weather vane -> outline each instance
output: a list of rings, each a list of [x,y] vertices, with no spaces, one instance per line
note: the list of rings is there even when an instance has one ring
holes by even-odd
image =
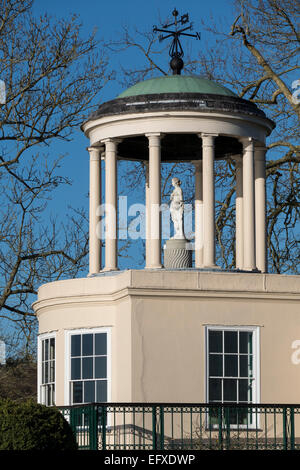
[[[172,13],[175,21],[172,23],[163,25],[161,29],[156,26],[153,27],[153,32],[157,32],[166,33],[166,35],[161,34],[159,37],[160,42],[170,37],[173,37],[169,52],[171,58],[170,65],[174,75],[180,75],[182,69],[184,65],[182,58],[184,54],[180,41],[180,36],[186,36],[193,37],[199,40],[200,38],[200,33],[197,32],[196,34],[187,33],[185,32],[192,29],[193,25],[191,21],[188,26],[178,29],[178,25],[184,25],[189,23],[189,16],[187,13],[183,15],[178,19],[178,12],[175,7]],[[171,26],[175,26],[175,30],[169,30],[168,28],[173,27]]]

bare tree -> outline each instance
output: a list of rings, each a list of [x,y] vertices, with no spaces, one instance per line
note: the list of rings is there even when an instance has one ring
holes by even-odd
[[[32,0],[0,0],[0,76],[6,86],[6,103],[0,106],[0,180],[1,184],[0,233],[0,317],[2,321],[2,329],[8,325],[7,321],[15,325],[29,347],[31,343],[36,324],[31,305],[40,284],[65,277],[75,277],[86,265],[86,256],[88,249],[87,215],[82,211],[72,211],[63,223],[50,216],[46,205],[56,189],[71,182],[61,172],[62,156],[52,156],[48,149],[54,140],[67,141],[71,139],[73,130],[78,128],[92,107],[94,99],[110,77],[106,57],[100,50],[93,34],[86,38],[81,37],[81,26],[76,16],[66,19],[54,20],[46,15],[36,18],[32,12]]]
[[[229,33],[214,25],[210,29],[218,39],[218,48],[209,51],[209,60],[202,54],[200,61],[210,73],[218,71],[217,79],[220,79],[221,68],[215,65],[222,64],[223,73],[226,77],[226,84],[233,88],[241,97],[257,103],[277,125],[268,142],[267,178],[269,270],[279,273],[299,273],[299,258],[300,254],[299,237],[300,208],[299,195],[299,165],[300,161],[299,128],[300,104],[295,99],[293,85],[300,67],[298,59],[300,38],[298,28],[300,11],[298,3],[291,0],[280,1],[276,0],[235,0],[237,14]],[[234,47],[230,46],[230,54],[228,46],[234,41]]]

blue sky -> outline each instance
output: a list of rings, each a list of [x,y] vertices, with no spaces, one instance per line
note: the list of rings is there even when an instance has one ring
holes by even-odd
[[[143,30],[147,30],[151,31],[154,24],[158,25],[159,18],[164,19],[169,16],[175,7],[176,7],[180,14],[189,13],[190,19],[193,23],[193,30],[201,32],[203,41],[195,43],[201,48],[209,35],[202,30],[201,23],[202,19],[208,25],[211,16],[227,20],[229,27],[232,23],[233,0],[216,0],[212,3],[208,2],[201,2],[198,0],[177,0],[175,3],[174,0],[152,0],[145,2],[138,0],[126,0],[128,1],[114,0],[109,1],[105,0],[73,0],[36,0],[34,10],[38,14],[42,14],[46,12],[57,17],[65,17],[75,13],[79,15],[82,23],[82,30],[83,34],[87,34],[96,28],[98,39],[112,40],[116,38],[122,30],[122,26],[125,25],[132,27],[138,26]],[[107,87],[103,96],[104,100],[112,99],[123,90],[116,80],[115,82]],[[117,67],[121,58],[111,56],[112,64]],[[133,60],[138,59],[137,55]]]

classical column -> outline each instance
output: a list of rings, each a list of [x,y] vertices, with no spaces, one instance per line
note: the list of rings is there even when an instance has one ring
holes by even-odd
[[[161,159],[161,133],[146,134],[149,142],[149,188],[150,210],[150,226],[151,230],[150,237],[150,252],[147,253],[146,264],[146,268],[150,268],[154,269],[162,267],[161,260],[161,216],[160,212],[161,194],[161,171],[160,167]]]
[[[244,269],[250,271],[256,269],[255,252],[255,203],[254,180],[254,142],[252,138],[242,138],[243,148],[243,208],[244,246]]]
[[[244,259],[244,247],[243,238],[244,240],[243,231],[243,171],[242,158],[238,156],[236,158],[236,268],[243,269]]]
[[[202,165],[202,161],[198,160],[193,162],[195,169],[195,268],[203,267],[203,198]]]
[[[267,272],[267,246],[266,229],[267,231],[266,222],[266,179],[265,160],[266,148],[262,146],[260,147],[255,147],[255,155],[254,159],[255,173],[255,216],[256,238],[256,267],[263,273]]]
[[[215,192],[214,169],[214,142],[216,135],[210,134],[201,134],[202,140],[202,159],[203,181],[203,240],[204,244],[203,253],[203,263],[205,267],[215,267]]]
[[[120,141],[116,139],[107,139],[102,142],[105,144],[105,206],[106,228],[105,251],[105,266],[104,271],[113,271],[118,269],[117,260],[117,146]]]
[[[146,174],[145,175],[145,210],[146,208],[145,217],[145,251],[146,249],[145,256],[146,262],[147,264],[147,260],[150,261],[151,251],[151,240],[150,242],[151,235],[150,214],[151,210],[150,203],[150,196],[149,175],[149,163],[147,160],[145,163]]]
[[[101,268],[101,235],[100,218],[99,207],[101,204],[101,155],[102,147],[89,147],[88,149],[90,157],[90,168],[89,199],[89,274],[95,274],[100,272]]]

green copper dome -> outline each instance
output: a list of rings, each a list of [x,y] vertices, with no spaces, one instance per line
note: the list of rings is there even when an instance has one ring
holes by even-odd
[[[189,76],[173,75],[171,76],[164,76],[143,81],[138,83],[121,93],[117,98],[123,98],[141,95],[169,93],[188,93],[211,94],[222,95],[226,96],[237,97],[237,95],[227,88],[210,80],[194,76]]]

